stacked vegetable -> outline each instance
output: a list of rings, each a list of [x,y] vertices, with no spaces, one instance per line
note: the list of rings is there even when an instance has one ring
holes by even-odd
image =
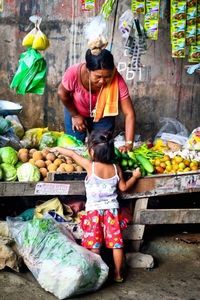
[[[139,147],[135,148],[127,153],[121,153],[116,147],[115,150],[115,161],[119,163],[123,170],[132,170],[138,167],[140,167],[142,175],[143,176],[147,175],[151,175],[154,171],[154,167],[150,160],[154,159],[156,157],[163,157],[163,153],[160,151],[155,151],[148,148],[146,142]]]

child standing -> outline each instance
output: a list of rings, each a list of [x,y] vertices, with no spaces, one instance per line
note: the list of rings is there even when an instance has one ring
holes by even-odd
[[[93,131],[88,139],[88,150],[91,160],[82,157],[72,150],[67,149],[60,147],[56,147],[51,151],[56,151],[63,155],[71,157],[75,162],[86,170],[87,176],[85,180],[86,196],[86,211],[87,213],[83,221],[82,227],[84,232],[82,242],[83,246],[100,255],[100,249],[103,242],[104,241],[106,248],[113,248],[113,257],[115,268],[115,282],[123,282],[122,271],[123,259],[124,255],[123,250],[123,242],[118,211],[119,209],[119,204],[117,198],[117,191],[125,192],[131,187],[141,175],[139,168],[133,171],[132,177],[126,181],[123,178],[121,169],[119,167],[112,163],[114,156],[114,142],[110,132],[104,131]]]

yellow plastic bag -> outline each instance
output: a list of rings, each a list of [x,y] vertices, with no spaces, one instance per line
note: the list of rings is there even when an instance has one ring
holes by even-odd
[[[49,131],[47,127],[45,128],[33,128],[26,131],[25,134],[20,142],[24,148],[36,148],[38,147],[41,140],[43,134]]]
[[[38,206],[36,206],[35,211],[34,217],[35,216],[37,218],[43,218],[44,214],[50,211],[54,211],[58,214],[64,218],[65,218],[64,214],[63,213],[63,207],[61,203],[57,197],[49,200]]]

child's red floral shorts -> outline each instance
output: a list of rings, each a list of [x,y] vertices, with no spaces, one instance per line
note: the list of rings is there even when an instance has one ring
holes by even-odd
[[[99,249],[104,242],[105,246],[108,248],[123,248],[123,242],[121,230],[121,225],[123,222],[123,227],[126,227],[125,220],[120,220],[120,215],[119,217],[118,209],[100,209],[102,210],[89,211],[82,217],[81,222],[82,228],[84,232],[82,240],[82,246],[89,249]]]

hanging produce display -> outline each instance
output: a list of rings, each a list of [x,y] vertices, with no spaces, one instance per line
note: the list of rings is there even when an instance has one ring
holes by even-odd
[[[17,94],[25,95],[27,93],[31,93],[41,95],[45,94],[44,93],[46,78],[47,69],[45,60],[41,53],[37,51],[45,50],[49,47],[50,43],[47,37],[40,29],[40,25],[42,18],[38,16],[32,16],[28,19],[34,23],[35,27],[25,36],[22,42],[23,46],[28,48],[28,50],[24,52],[20,55],[19,63],[18,64],[18,68],[14,76],[10,85],[10,89],[15,89]]]

